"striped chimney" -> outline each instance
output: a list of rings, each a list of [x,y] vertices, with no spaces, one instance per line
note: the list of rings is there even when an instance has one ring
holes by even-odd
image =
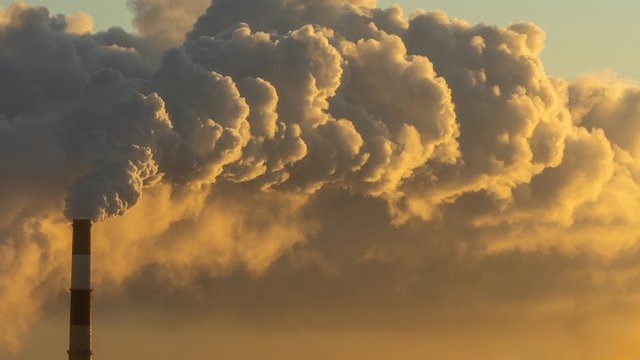
[[[92,355],[91,346],[91,292],[90,269],[91,237],[91,221],[86,219],[73,219],[72,256],[72,270],[71,282],[70,317],[69,360],[90,360]]]

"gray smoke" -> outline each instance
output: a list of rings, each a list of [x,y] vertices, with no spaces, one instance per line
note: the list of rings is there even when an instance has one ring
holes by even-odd
[[[458,155],[458,130],[446,80],[437,76],[430,62],[424,57],[408,57],[400,38],[377,30],[362,4],[310,2],[291,15],[299,22],[310,23],[306,16],[318,16],[318,25],[305,25],[289,31],[294,19],[277,19],[279,32],[261,32],[261,26],[234,21],[215,37],[195,36],[201,24],[221,26],[216,19],[201,18],[183,47],[167,51],[158,65],[135,47],[140,40],[131,35],[117,37],[117,28],[98,34],[67,33],[67,18],[48,16],[46,9],[14,4],[8,11],[9,21],[4,30],[4,53],[28,78],[18,85],[26,89],[11,104],[25,104],[23,109],[7,109],[12,124],[28,115],[39,117],[55,114],[63,123],[48,141],[65,149],[66,155],[59,167],[70,167],[75,176],[66,201],[66,216],[100,220],[123,213],[137,203],[145,187],[164,181],[189,186],[204,186],[220,180],[253,184],[260,189],[278,188],[287,191],[314,192],[328,184],[360,193],[394,199],[400,197],[400,185],[416,171],[427,172],[431,162],[454,162]],[[340,16],[360,19],[365,42],[349,42],[339,33],[319,26]],[[217,14],[217,7],[233,5],[216,1],[208,11]],[[414,96],[422,97],[420,103],[407,100]],[[386,74],[373,80],[370,73]],[[282,3],[270,11],[282,12]],[[240,8],[229,12],[242,14]]]

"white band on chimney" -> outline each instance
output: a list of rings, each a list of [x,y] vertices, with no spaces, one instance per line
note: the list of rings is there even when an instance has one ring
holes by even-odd
[[[90,255],[83,255],[73,254],[72,257],[72,270],[71,289],[86,290],[91,290],[90,273]]]

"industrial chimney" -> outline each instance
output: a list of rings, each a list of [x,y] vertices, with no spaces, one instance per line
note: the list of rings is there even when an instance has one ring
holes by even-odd
[[[86,219],[73,219],[73,225],[72,248],[72,263],[70,314],[70,319],[69,360],[90,360],[92,355],[91,346],[91,290],[90,272],[91,234],[91,221]]]

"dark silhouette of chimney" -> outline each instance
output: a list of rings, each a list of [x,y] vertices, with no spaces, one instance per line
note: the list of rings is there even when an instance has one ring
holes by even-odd
[[[91,346],[91,279],[90,274],[91,262],[90,258],[91,250],[91,221],[86,219],[73,219],[72,256],[72,262],[70,314],[70,327],[69,350],[68,349],[69,360],[90,360],[92,355]]]

